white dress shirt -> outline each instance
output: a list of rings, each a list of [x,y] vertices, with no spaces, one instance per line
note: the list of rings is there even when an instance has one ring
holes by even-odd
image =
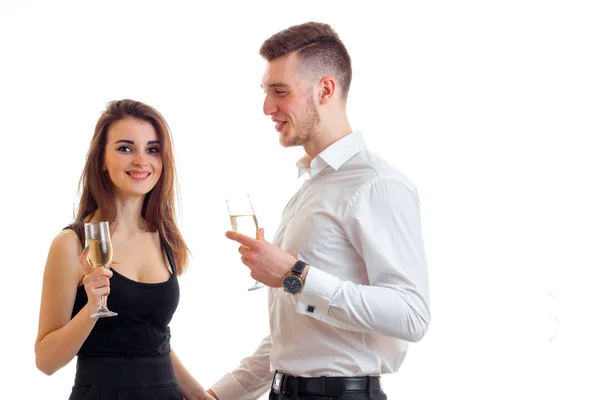
[[[378,375],[397,371],[404,359],[408,343],[420,340],[426,332],[430,319],[427,265],[422,237],[418,195],[415,187],[405,176],[367,149],[361,132],[354,132],[333,143],[307,165],[307,156],[298,162],[299,176],[307,173],[309,177],[286,206],[273,243],[311,266],[302,292],[296,296],[287,293],[281,288],[269,288],[270,332],[253,355],[243,360],[238,368],[221,379],[211,388],[221,400],[254,400],[269,389],[275,370],[302,377]]]

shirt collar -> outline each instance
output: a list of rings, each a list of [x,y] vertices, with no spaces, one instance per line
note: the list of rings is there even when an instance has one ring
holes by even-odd
[[[355,155],[367,147],[366,146],[362,132],[356,131],[345,136],[333,143],[316,156],[308,165],[309,155],[303,156],[296,164],[298,168],[298,177],[301,177],[304,173],[308,173],[310,178],[316,176],[328,166],[332,167],[336,171],[346,162]]]

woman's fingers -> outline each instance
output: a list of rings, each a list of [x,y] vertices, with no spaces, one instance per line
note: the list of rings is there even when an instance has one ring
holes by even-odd
[[[90,246],[86,246],[82,252],[79,259],[80,264],[84,272],[84,276],[90,274],[93,270],[90,264],[88,259],[88,255],[90,250]]]

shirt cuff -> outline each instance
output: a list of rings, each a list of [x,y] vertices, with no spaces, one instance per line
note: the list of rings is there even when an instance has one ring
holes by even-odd
[[[220,400],[240,400],[251,399],[251,393],[247,391],[231,373],[227,373],[218,381],[210,388]]]
[[[340,279],[332,275],[318,269],[311,265],[302,291],[298,297],[296,308],[296,312],[303,315],[307,315],[317,319],[320,319],[328,314],[329,308],[332,300],[342,283]]]

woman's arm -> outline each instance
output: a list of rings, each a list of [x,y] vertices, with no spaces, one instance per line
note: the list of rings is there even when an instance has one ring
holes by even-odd
[[[50,248],[44,273],[39,322],[38,334],[35,344],[36,364],[37,368],[46,374],[51,375],[72,360],[96,323],[96,319],[90,318],[99,296],[109,293],[108,279],[112,274],[109,270],[102,268],[93,271],[88,267],[90,273],[85,276],[86,290],[88,297],[93,299],[71,320],[77,287],[84,274],[80,260],[85,262],[88,250],[81,251],[81,245],[75,233],[71,230],[63,230],[54,240]]]
[[[174,369],[176,378],[180,389],[183,395],[186,400],[213,400],[213,397],[209,395],[206,391],[187,370],[181,361],[177,356],[175,352],[171,349],[170,354]]]

